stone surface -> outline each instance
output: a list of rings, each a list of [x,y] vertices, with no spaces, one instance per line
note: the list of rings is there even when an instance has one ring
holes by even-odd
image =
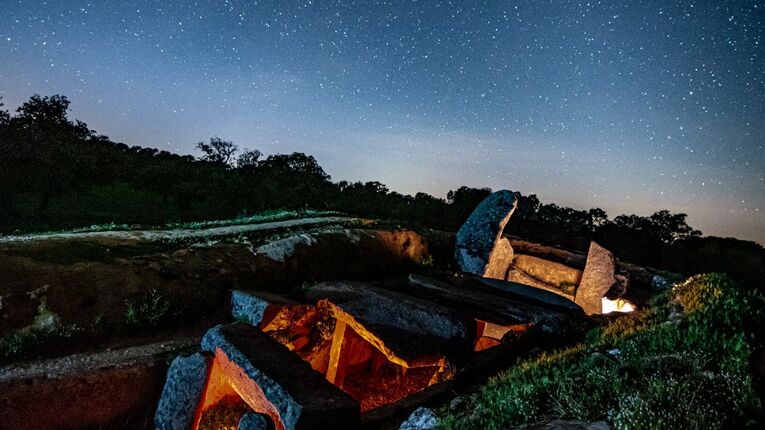
[[[524,323],[534,323],[543,331],[549,333],[562,333],[579,317],[583,315],[580,307],[569,300],[554,294],[528,286],[497,280],[477,277],[457,278],[449,278],[448,282],[437,280],[419,275],[410,275],[409,282],[412,287],[410,292],[435,302],[444,304],[479,319],[496,324],[509,325]]]
[[[590,245],[588,253],[587,260],[582,276],[582,280],[576,292],[575,302],[583,308],[588,315],[595,314],[600,314],[602,311],[602,299],[613,285],[616,281],[615,277],[616,265],[613,255],[610,251],[604,248],[593,241]]]
[[[215,360],[223,359],[236,366],[237,379],[244,377],[258,386],[266,400],[274,407],[286,429],[319,429],[356,428],[359,420],[359,404],[345,393],[325,380],[321,374],[313,370],[309,364],[280,344],[249,324],[238,323],[214,327],[202,338],[202,350],[215,353]]]
[[[566,286],[577,285],[581,282],[582,271],[573,268],[566,265],[545,259],[523,254],[516,254],[514,261],[514,266],[535,279],[558,288]]]
[[[512,246],[507,238],[502,237],[497,242],[492,253],[483,276],[489,278],[504,280],[506,279],[507,273],[513,263],[514,253]]]
[[[237,430],[274,430],[274,425],[270,419],[267,415],[251,412],[242,416],[237,426]]]
[[[404,423],[400,426],[399,430],[428,430],[435,429],[439,423],[439,418],[430,408],[420,407],[414,411]]]
[[[384,342],[385,346],[398,356],[405,360],[413,360],[430,355],[448,355],[452,351],[470,347],[474,321],[466,315],[444,307],[436,303],[400,293],[379,288],[371,284],[356,282],[334,282],[319,284],[311,288],[306,297],[313,300],[325,299],[351,317]]]
[[[466,276],[459,278],[449,278],[450,281],[463,287],[480,289],[516,300],[520,302],[543,307],[576,314],[581,313],[581,308],[568,297],[545,290],[514,282],[471,276]]]
[[[513,193],[507,190],[501,190],[491,194],[479,204],[459,230],[456,237],[455,261],[460,270],[481,276],[485,275],[495,254],[497,259],[491,273],[502,271],[500,261],[507,256],[507,247],[501,245],[497,250],[497,245],[500,241],[504,228],[517,205],[517,201]]]
[[[255,325],[259,324],[262,320],[265,312],[269,304],[266,300],[254,294],[247,293],[239,290],[234,290],[231,294],[231,312],[232,316],[235,320]]]
[[[211,358],[200,353],[196,353],[186,357],[179,356],[172,363],[168,371],[165,384],[156,413],[154,421],[156,430],[186,430],[190,428],[195,417],[196,408],[201,399],[211,362]]]
[[[519,269],[512,269],[507,273],[506,281],[518,283],[554,293],[555,294],[560,295],[573,301],[573,295],[568,294],[564,291],[554,286],[538,280]]]

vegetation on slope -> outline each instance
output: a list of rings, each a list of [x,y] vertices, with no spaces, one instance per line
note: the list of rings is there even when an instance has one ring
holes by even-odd
[[[183,228],[198,225],[200,220],[239,218],[243,222],[251,222],[251,215],[271,211],[334,211],[356,216],[392,220],[448,231],[456,231],[475,207],[492,190],[461,187],[449,192],[445,200],[422,193],[410,196],[391,191],[379,182],[334,182],[313,157],[302,153],[263,155],[259,150],[240,150],[233,143],[217,138],[196,144],[202,157],[183,156],[151,148],[116,143],[88,128],[86,123],[68,118],[69,101],[63,96],[42,97],[35,95],[12,114],[0,108],[0,235],[84,227],[130,229],[134,227],[171,225]],[[519,206],[505,231],[532,241],[558,245],[566,249],[585,251],[591,239],[614,251],[619,258],[635,263],[688,274],[710,271],[726,272],[746,281],[759,279],[765,266],[765,250],[758,244],[733,239],[703,238],[685,222],[685,215],[659,211],[650,216],[623,215],[610,219],[602,209],[578,210],[540,202],[534,194],[526,196],[517,193]]]
[[[725,275],[711,274],[692,277],[656,299],[653,306],[617,320],[588,334],[588,340],[577,347],[525,361],[490,381],[480,392],[471,398],[469,413],[451,413],[440,423],[443,429],[501,429],[533,424],[557,418],[587,421],[606,420],[616,429],[709,429],[727,427],[745,427],[762,420],[762,406],[755,393],[749,367],[749,358],[755,342],[753,338],[754,328],[763,321],[763,295],[741,288]]]

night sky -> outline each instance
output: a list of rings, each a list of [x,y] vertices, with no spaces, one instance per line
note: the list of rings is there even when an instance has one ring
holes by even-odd
[[[440,197],[460,185],[510,189],[538,195],[542,200],[582,209],[601,206],[612,217],[626,212],[646,215],[660,209],[689,213],[689,223],[709,235],[733,236],[765,243],[765,2],[759,1],[414,1],[80,1],[0,1],[0,93],[7,108],[14,109],[35,93],[67,95],[72,102],[72,115],[116,141],[192,154],[196,142],[215,135],[267,154],[299,151],[314,155],[334,180],[379,180],[400,193],[427,192]]]

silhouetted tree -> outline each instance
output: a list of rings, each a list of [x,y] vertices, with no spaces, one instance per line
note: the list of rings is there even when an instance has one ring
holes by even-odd
[[[234,155],[238,149],[236,145],[229,141],[225,141],[216,136],[209,139],[209,143],[199,142],[196,144],[196,148],[203,152],[201,160],[222,165],[228,167],[233,160]]]
[[[256,149],[257,150],[246,150],[241,153],[237,158],[236,163],[236,167],[240,169],[251,170],[256,169],[259,165],[259,161],[261,156],[263,155],[262,152]]]

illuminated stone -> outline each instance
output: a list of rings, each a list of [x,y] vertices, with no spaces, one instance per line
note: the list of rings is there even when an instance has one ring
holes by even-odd
[[[587,257],[587,261],[582,275],[582,279],[576,292],[575,301],[589,315],[602,313],[602,299],[613,285],[616,281],[615,275],[616,265],[613,255],[610,251],[604,248],[593,241],[591,242]]]

